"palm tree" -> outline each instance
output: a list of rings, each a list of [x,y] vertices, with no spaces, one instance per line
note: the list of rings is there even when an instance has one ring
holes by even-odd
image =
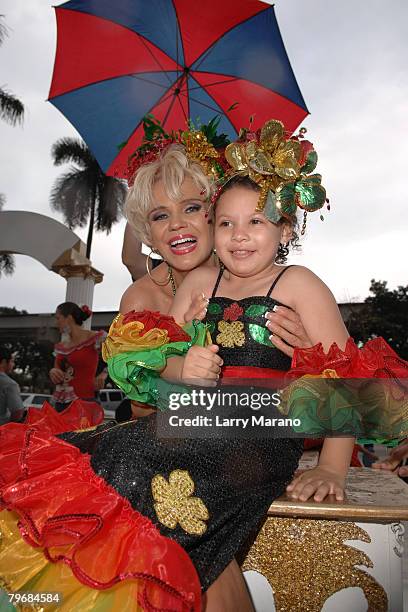
[[[93,233],[93,229],[109,233],[113,224],[119,220],[127,191],[126,185],[124,181],[105,175],[94,157],[84,142],[78,139],[66,137],[59,140],[52,146],[52,155],[55,166],[70,162],[77,165],[71,167],[69,171],[57,178],[52,189],[50,199],[51,207],[55,210],[63,213],[65,221],[70,228],[83,227],[89,219],[86,256],[90,258]]]
[[[15,266],[15,261],[13,255],[8,253],[0,253],[0,278],[3,274],[10,275],[14,272]],[[6,200],[5,195],[0,193],[0,211],[1,211]]]
[[[18,123],[22,123],[24,115],[24,105],[19,99],[2,87],[0,87],[0,118],[13,126]],[[5,15],[0,15],[0,45],[3,43],[8,34],[7,28],[3,20]]]

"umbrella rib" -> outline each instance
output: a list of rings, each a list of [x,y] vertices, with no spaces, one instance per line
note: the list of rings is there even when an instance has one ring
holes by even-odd
[[[188,118],[186,114],[183,106],[181,102],[180,97],[181,96],[177,95],[177,99],[179,103],[185,119],[187,123],[188,119]],[[187,102],[188,100],[188,93],[187,95]]]
[[[173,99],[172,99],[168,109],[164,118],[162,122],[162,126],[164,127],[170,113],[174,104],[175,100],[177,96],[175,95],[173,95]]]
[[[230,32],[234,29],[238,27],[242,24],[256,16],[257,16],[266,11],[271,10],[274,12],[274,8],[272,4],[272,6],[268,6],[264,9],[256,13],[250,17],[243,19],[229,28],[228,30],[224,31],[222,35],[216,40],[212,44],[202,56],[194,70],[197,70],[201,63],[206,59],[208,55],[213,49],[218,42]],[[194,65],[194,61],[192,65]]]
[[[154,55],[150,48],[147,45],[144,39],[144,37],[137,34],[140,38],[142,43],[153,59],[158,65],[161,70],[166,76],[167,80],[168,78],[169,83],[173,83],[172,82],[170,78],[167,74],[167,72],[163,67],[160,62]],[[178,63],[177,61],[177,65],[178,67]]]
[[[129,76],[147,83],[152,84],[165,90],[168,90],[169,88],[168,86],[164,85],[161,84],[146,78],[139,76],[139,74],[131,74],[127,76]],[[169,79],[171,86],[176,82],[173,82]],[[159,71],[158,74],[160,74]]]
[[[238,77],[234,77],[230,78],[218,81],[211,83],[205,85],[205,89],[207,89],[209,87],[221,84],[228,83],[238,80]],[[190,91],[198,90],[203,88],[203,86],[199,85],[195,87],[190,87]]]
[[[190,96],[190,99],[198,104],[203,106],[213,111],[217,114],[221,114],[225,116],[227,116],[225,112],[223,112],[220,106],[217,107],[219,108],[214,108],[209,105],[194,98]],[[185,96],[187,95],[183,93],[184,97]],[[220,108],[221,109],[221,113],[220,110]]]

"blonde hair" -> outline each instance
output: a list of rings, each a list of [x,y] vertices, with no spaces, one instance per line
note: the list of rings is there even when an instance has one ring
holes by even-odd
[[[134,183],[128,193],[125,204],[125,214],[129,223],[137,236],[141,241],[149,244],[151,239],[148,217],[148,213],[154,203],[153,196],[153,187],[158,181],[162,181],[165,192],[171,200],[177,200],[182,197],[181,186],[185,179],[189,178],[193,180],[199,191],[209,198],[212,192],[212,183],[210,179],[204,172],[200,164],[191,162],[187,158],[184,145],[172,144],[164,150],[156,161],[141,166],[136,173]]]

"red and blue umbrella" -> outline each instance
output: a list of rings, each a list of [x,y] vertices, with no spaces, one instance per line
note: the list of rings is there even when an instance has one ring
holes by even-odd
[[[254,117],[252,126],[255,130],[270,118],[278,118],[293,132],[308,113],[288,59],[279,30],[273,7],[257,0],[71,0],[55,8],[58,34],[55,64],[49,99],[77,129],[107,174],[122,176],[129,156],[140,145],[143,134],[142,118],[150,113],[160,120],[167,131],[185,128],[188,118],[205,124],[218,113],[221,117],[220,129],[231,138],[235,138],[240,127],[249,127],[250,116]]]

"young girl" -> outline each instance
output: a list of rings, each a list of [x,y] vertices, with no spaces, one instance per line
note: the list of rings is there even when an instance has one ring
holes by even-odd
[[[262,211],[257,210],[261,189],[251,178],[240,175],[231,179],[221,191],[215,206],[215,247],[224,267],[219,271],[203,267],[192,272],[186,277],[175,298],[172,313],[177,321],[184,321],[186,307],[201,292],[210,297],[206,321],[214,327],[213,340],[219,347],[218,355],[223,359],[224,376],[234,377],[234,366],[240,365],[240,375],[244,376],[241,368],[246,365],[246,378],[257,377],[256,367],[272,370],[268,376],[290,369],[290,361],[273,346],[273,335],[268,342],[254,340],[249,331],[251,325],[260,324],[259,308],[254,317],[245,313],[255,305],[261,307],[262,315],[280,305],[291,308],[299,314],[309,337],[315,343],[321,342],[326,352],[335,341],[341,350],[345,348],[348,335],[333,295],[320,279],[309,270],[300,266],[284,267],[276,264],[279,248],[293,240],[294,219],[282,219],[276,223],[271,222]],[[343,499],[345,477],[349,466],[354,440],[349,438],[332,438],[325,441],[318,466],[296,478],[288,487],[291,497],[303,501],[314,495],[315,501],[322,501],[327,494],[334,494],[338,500]],[[213,379],[222,372],[221,367],[217,372],[208,359],[208,371],[202,370],[199,377]],[[214,346],[199,350],[213,352]]]

